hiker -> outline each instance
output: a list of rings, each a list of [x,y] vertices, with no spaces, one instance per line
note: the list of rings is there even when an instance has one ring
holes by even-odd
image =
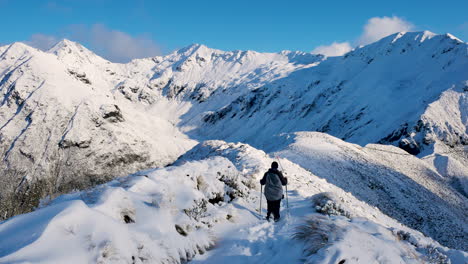
[[[267,213],[266,220],[270,220],[270,215],[273,214],[275,222],[279,221],[280,217],[280,207],[281,199],[284,198],[282,185],[287,185],[287,178],[283,176],[282,172],[278,170],[278,162],[273,162],[270,169],[265,173],[263,178],[259,181],[261,185],[265,185],[265,189],[264,193],[267,200]]]

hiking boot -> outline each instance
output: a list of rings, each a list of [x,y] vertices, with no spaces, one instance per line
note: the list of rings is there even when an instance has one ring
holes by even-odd
[[[278,218],[275,218],[274,221],[275,222],[281,221],[280,220],[279,216]]]

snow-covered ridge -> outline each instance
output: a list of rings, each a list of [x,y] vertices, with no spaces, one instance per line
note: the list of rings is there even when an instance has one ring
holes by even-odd
[[[253,51],[236,51],[228,52],[212,49],[202,45],[195,44],[163,57],[154,59],[157,64],[154,69],[154,74],[151,81],[154,87],[162,89],[163,94],[168,97],[203,102],[217,92],[223,92],[228,99],[231,94],[241,93],[246,89],[251,90],[274,80],[285,76],[295,70],[319,62],[324,57],[307,53],[295,52],[267,53],[260,53]]]
[[[8,46],[0,46],[0,54],[1,54],[6,50]]]
[[[342,57],[329,58],[316,66],[298,70],[284,78],[273,82],[251,93],[245,93],[223,107],[206,116],[205,120],[208,124],[208,132],[213,129],[217,131],[217,125],[226,127],[225,121],[233,124],[237,120],[247,116],[252,124],[252,129],[257,130],[268,140],[269,136],[283,132],[290,132],[304,130],[317,130],[329,133],[349,141],[361,144],[376,142],[386,142],[385,138],[401,128],[405,124],[415,126],[430,103],[436,101],[444,91],[454,87],[463,94],[468,76],[466,69],[468,65],[467,45],[444,35],[427,36],[427,32],[421,33],[401,33],[387,37],[377,42],[350,52]],[[241,140],[247,136],[239,134],[245,132],[232,125],[221,136],[232,140]],[[463,144],[468,137],[465,131],[456,126],[456,131],[462,139],[455,140],[457,144]],[[407,135],[402,135],[391,142],[411,134],[408,130]],[[207,128],[203,127],[201,132],[206,135]],[[449,119],[448,123],[460,121]],[[270,126],[277,128],[263,129]],[[436,137],[442,136],[437,132]],[[289,123],[285,128],[284,123]],[[445,132],[450,135],[450,131]]]
[[[285,158],[280,161],[290,180],[289,191],[290,214],[282,210],[284,220],[276,225],[258,219],[259,191],[258,181],[272,160],[266,153],[244,144],[235,144],[218,141],[208,141],[200,144],[178,160],[175,164],[166,168],[147,171],[121,178],[87,191],[78,192],[62,196],[35,212],[15,217],[0,224],[0,236],[8,236],[9,240],[0,240],[0,262],[80,263],[85,262],[98,263],[180,263],[191,259],[193,263],[255,263],[266,258],[272,263],[284,263],[302,258],[301,247],[308,251],[313,246],[291,239],[296,227],[308,217],[319,220],[320,228],[328,228],[327,243],[315,242],[315,253],[307,256],[307,263],[330,263],[330,258],[348,261],[358,257],[365,257],[367,262],[385,261],[392,263],[430,263],[434,261],[447,261],[442,263],[463,264],[468,258],[468,253],[446,248],[420,233],[401,224],[354,196],[348,190],[342,189]],[[339,147],[328,143],[337,139],[317,133],[309,136],[318,144],[317,152],[326,155],[330,152],[348,153],[344,148],[357,148],[350,143],[341,142]],[[351,154],[353,160],[375,155],[355,152]],[[348,160],[338,158],[328,164],[350,165]],[[416,208],[418,204],[404,203],[405,207],[410,210]],[[424,163],[416,158],[407,162],[413,165]],[[342,173],[336,177],[348,177],[348,173]],[[393,147],[386,147],[391,151],[401,152]],[[308,146],[302,142],[296,142],[303,147]],[[279,155],[288,155],[289,149]],[[62,243],[52,245],[58,239]],[[378,175],[369,175],[377,180]],[[413,190],[413,195],[421,190]]]

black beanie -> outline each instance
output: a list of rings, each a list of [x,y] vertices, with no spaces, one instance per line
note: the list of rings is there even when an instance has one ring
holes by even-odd
[[[273,163],[272,161],[271,168],[277,169],[278,168],[278,164],[275,160]]]

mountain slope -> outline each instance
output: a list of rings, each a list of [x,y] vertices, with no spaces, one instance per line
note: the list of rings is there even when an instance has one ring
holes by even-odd
[[[428,157],[426,161],[434,163],[440,173],[447,176],[451,185],[466,196],[466,187],[468,183],[468,153],[466,149],[468,142],[468,94],[468,45],[449,34],[437,35],[426,31],[394,34],[372,44],[354,50],[342,57],[333,57],[297,70],[283,78],[277,79],[251,90],[245,89],[228,103],[214,95],[204,102],[193,106],[182,118],[181,126],[191,137],[202,139],[210,138],[246,142],[269,151],[275,149],[271,138],[280,133],[302,131],[320,131],[363,146],[369,143],[393,144],[420,158],[430,155],[442,157],[437,161]],[[447,162],[455,165],[455,171],[447,173]],[[441,164],[440,159],[448,160]]]
[[[417,158],[395,147],[374,144],[370,144],[363,148],[357,145],[350,144],[324,134],[311,132],[303,132],[287,136],[289,141],[293,141],[287,147],[276,154],[289,160],[307,169],[316,175],[352,194],[359,199],[371,205],[378,207],[382,212],[408,226],[418,230],[444,244],[453,247],[468,248],[463,238],[468,235],[468,229],[464,220],[468,217],[468,199],[456,190],[450,187],[445,178],[437,172],[433,166],[429,166],[425,161]]]
[[[39,199],[53,194],[86,187],[145,168],[165,165],[174,161],[177,157],[195,144],[178,130],[168,119],[159,116],[156,109],[147,109],[143,106],[133,104],[119,93],[114,93],[109,87],[113,85],[100,78],[100,74],[92,75],[80,68],[70,68],[54,54],[42,52],[20,43],[14,43],[0,57],[0,92],[3,96],[0,105],[0,130],[2,166],[1,213],[2,219],[35,207]],[[81,50],[83,57],[75,56],[87,65],[105,61],[96,56],[88,57],[92,52]],[[73,52],[66,51],[67,56],[74,56]],[[78,65],[74,61],[70,64]]]
[[[329,58],[313,67],[298,70],[281,79],[242,95],[220,109],[214,109],[204,117],[205,125],[193,132],[207,138],[212,135],[230,140],[245,140],[261,147],[271,136],[283,132],[306,131],[322,131],[341,138],[347,141],[363,145],[377,142],[398,144],[405,138],[418,144],[418,148],[413,151],[417,154],[438,139],[448,144],[466,144],[467,136],[464,104],[450,104],[461,114],[448,116],[446,128],[436,125],[441,121],[439,117],[425,112],[429,105],[439,100],[445,91],[453,91],[457,97],[466,98],[468,58],[467,44],[455,39],[449,35],[434,35],[428,32],[394,34],[368,46],[354,50],[342,57]],[[239,129],[240,125],[247,123],[250,131]],[[187,125],[192,125],[188,117]],[[437,112],[447,111],[439,108]],[[413,131],[419,136],[411,135]]]
[[[292,239],[295,228],[303,223],[305,217],[318,220],[322,228],[330,227],[327,237],[328,243],[319,243],[316,253],[306,257],[310,263],[330,263],[330,257],[352,263],[354,257],[367,257],[367,262],[387,261],[391,263],[429,263],[437,260],[455,264],[464,263],[468,258],[466,253],[444,247],[422,234],[403,225],[362,201],[349,192],[334,185],[286,159],[279,160],[290,179],[289,192],[290,211],[288,215],[283,203],[283,221],[275,224],[258,219],[259,191],[259,180],[272,160],[266,153],[244,144],[236,144],[219,141],[207,141],[198,145],[182,157],[173,165],[166,168],[147,171],[121,178],[87,191],[61,196],[49,205],[32,213],[15,217],[0,224],[0,235],[11,239],[0,241],[0,262],[58,263],[62,262],[145,263],[180,263],[195,258],[192,263],[255,263],[266,260],[270,263],[296,262],[303,256],[301,248],[308,249],[308,245]],[[332,137],[318,134],[316,139],[322,143],[320,150],[325,154],[331,151],[338,151],[343,155],[379,157],[373,153],[365,154],[361,152],[347,153],[346,149],[342,149],[327,143]],[[414,166],[422,162],[417,159],[407,161]],[[418,204],[404,203],[409,208],[417,208]],[[344,171],[336,177],[346,178],[348,172]],[[352,144],[341,142],[344,147],[355,148]],[[51,246],[57,239],[63,242]],[[398,152],[393,146],[386,148]],[[391,160],[392,155],[382,154]]]
[[[1,182],[4,187],[0,190],[1,202],[0,217],[5,218],[27,211],[36,206],[40,198],[75,189],[85,188],[107,180],[146,168],[167,165],[196,143],[182,134],[176,126],[181,115],[189,109],[190,105],[173,100],[183,100],[176,95],[180,85],[188,90],[197,88],[190,96],[196,96],[201,101],[204,93],[208,97],[212,89],[231,89],[233,85],[255,86],[285,75],[309,61],[318,61],[323,57],[299,52],[284,52],[280,54],[264,54],[253,52],[224,52],[197,45],[190,46],[167,56],[136,60],[126,64],[117,64],[104,60],[81,45],[64,39],[45,53],[21,43],[15,43],[7,47],[0,57],[0,91],[3,97],[0,107],[0,136],[1,140],[0,153],[3,157]],[[262,72],[263,76],[252,75],[251,71]],[[205,82],[204,89],[199,85]],[[188,66],[191,70],[184,72]]]

